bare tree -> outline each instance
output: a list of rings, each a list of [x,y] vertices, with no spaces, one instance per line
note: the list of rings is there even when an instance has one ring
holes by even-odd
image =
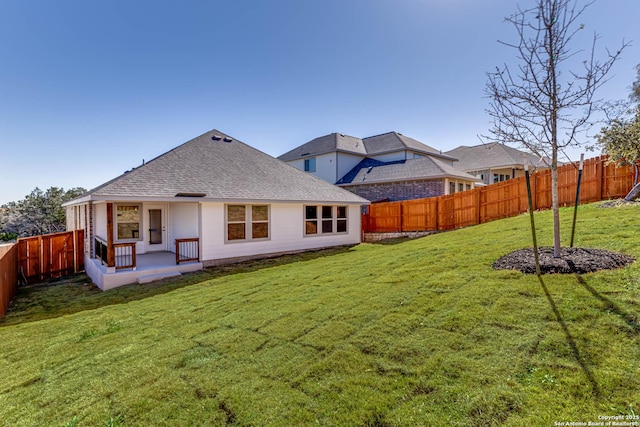
[[[614,52],[607,51],[607,58],[603,61],[595,60],[595,49],[598,35],[594,33],[589,51],[572,51],[570,47],[578,33],[585,28],[578,20],[584,11],[593,1],[580,6],[578,0],[535,0],[535,5],[528,9],[521,9],[504,20],[515,28],[518,38],[516,43],[499,42],[516,50],[519,65],[497,67],[495,72],[487,73],[488,80],[485,92],[491,100],[488,112],[494,121],[490,130],[494,139],[506,144],[518,144],[539,156],[549,158],[552,178],[552,204],[554,224],[554,257],[560,257],[560,233],[558,201],[558,176],[557,171],[559,151],[567,147],[581,145],[579,135],[591,125],[589,121],[598,104],[594,96],[597,89],[605,83],[607,74],[627,44],[623,41],[620,49]],[[579,71],[570,70],[569,66],[578,67]],[[582,61],[577,57],[578,53],[583,55]]]

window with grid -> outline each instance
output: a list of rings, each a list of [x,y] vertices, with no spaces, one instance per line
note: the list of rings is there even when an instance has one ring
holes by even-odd
[[[305,223],[305,235],[309,236],[316,235],[334,234],[347,232],[347,206],[340,206],[325,205],[321,206],[305,206],[305,215],[304,219]]]
[[[244,241],[262,239],[269,239],[269,205],[226,205],[227,241]]]

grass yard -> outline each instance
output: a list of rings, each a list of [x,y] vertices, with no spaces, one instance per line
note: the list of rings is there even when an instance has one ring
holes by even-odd
[[[635,263],[624,269],[585,275],[545,276],[543,287],[535,277],[511,271],[494,271],[490,264],[501,255],[530,245],[529,217],[523,216],[395,244],[369,244],[246,264],[232,268],[210,270],[160,284],[126,287],[102,293],[85,284],[81,275],[70,283],[24,291],[10,314],[0,325],[0,421],[5,426],[209,426],[222,425],[251,426],[552,426],[570,422],[600,422],[599,417],[621,416],[632,422],[640,408],[640,267]],[[613,250],[640,257],[639,207],[598,208],[592,204],[580,208],[575,246]],[[536,214],[540,245],[552,245],[551,213]],[[572,209],[562,210],[565,243],[569,240]]]

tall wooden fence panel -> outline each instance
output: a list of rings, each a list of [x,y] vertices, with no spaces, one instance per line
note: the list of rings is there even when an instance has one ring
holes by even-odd
[[[379,232],[391,231],[395,231],[402,228],[402,203],[382,203],[380,204],[371,205],[369,212],[370,218],[369,227]]]
[[[528,211],[528,202],[525,177],[520,177],[495,184],[445,196],[396,202],[375,203],[369,206],[368,212],[362,216],[363,232],[391,232],[449,230],[514,216]],[[632,167],[619,167],[606,163],[606,157],[597,157],[584,161],[581,185],[580,201],[584,203],[622,197],[633,187],[634,171]],[[559,206],[574,205],[579,174],[577,165],[567,164],[558,168]],[[552,205],[551,188],[551,170],[544,170],[531,174],[531,183],[534,209],[539,210],[550,209]]]
[[[630,191],[633,186],[634,176],[633,168],[630,167],[626,168],[618,168],[611,164],[602,164],[603,172],[602,199],[610,199],[624,197]]]
[[[18,244],[0,245],[0,319],[4,316],[14,295],[18,281]]]
[[[84,270],[84,230],[78,230],[64,232],[18,239],[18,268],[28,283],[33,283],[51,278],[59,277]]]
[[[430,199],[410,200],[401,202],[403,216],[402,223],[403,229],[407,231],[412,231],[433,230],[437,229],[436,215],[437,211],[437,201],[434,197]]]

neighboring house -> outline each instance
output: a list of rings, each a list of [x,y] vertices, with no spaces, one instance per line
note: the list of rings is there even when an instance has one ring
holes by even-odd
[[[450,164],[437,158],[427,156],[418,158],[389,162],[382,162],[372,159],[364,159],[336,184],[371,201],[389,200],[393,201],[432,197],[451,194],[458,192],[473,189],[477,179],[457,169]]]
[[[395,132],[364,138],[359,138],[338,133],[334,133],[314,139],[280,156],[280,159],[299,169],[345,188],[371,201],[386,200],[402,200],[451,194],[473,188],[478,179],[454,168],[453,164],[456,159],[416,140]]]
[[[65,204],[67,211],[67,229],[85,229],[87,238],[85,264],[88,275],[103,290],[129,283],[146,281],[214,265],[284,253],[360,243],[360,208],[369,201],[318,178],[309,175],[216,130],[212,130],[108,182]]]
[[[526,161],[531,165],[540,169],[548,168],[550,163],[547,159],[540,160],[540,157],[528,152],[521,151],[497,142],[473,146],[461,146],[445,153],[446,154],[459,159],[455,167],[461,170],[480,179],[485,184],[491,184],[518,177],[524,175],[524,162]]]

